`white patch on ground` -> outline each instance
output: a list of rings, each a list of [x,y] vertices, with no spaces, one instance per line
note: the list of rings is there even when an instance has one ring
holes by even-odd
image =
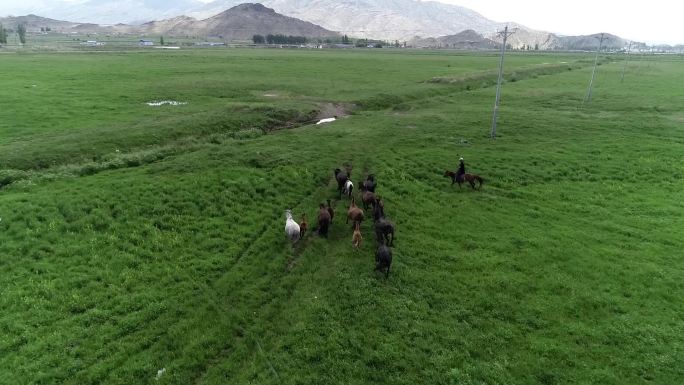
[[[325,118],[320,120],[316,123],[317,125],[327,123],[332,122],[336,120],[336,118],[332,117],[334,118]]]
[[[170,100],[165,100],[161,101],[153,101],[145,103],[149,106],[155,106],[170,105],[174,106],[183,105],[187,104],[187,102],[182,102]]]
[[[275,94],[273,94],[267,93],[262,95],[265,97],[276,97],[279,95]]]

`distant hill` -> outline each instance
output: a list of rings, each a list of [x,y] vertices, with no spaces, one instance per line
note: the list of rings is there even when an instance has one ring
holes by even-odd
[[[514,23],[509,23],[509,30],[514,31],[512,35],[510,35],[507,41],[507,44],[514,48],[522,48],[528,46],[532,49],[536,47],[541,50],[552,49],[563,49],[557,35],[547,32],[533,30],[521,25]],[[484,35],[491,39],[500,42],[501,38],[497,37],[495,33]],[[503,26],[499,29],[503,30]]]
[[[337,36],[338,33],[325,29],[317,25],[294,18],[282,15],[260,4],[247,3],[236,6],[207,19],[196,22],[192,25],[197,33],[209,36],[220,36],[228,40],[250,40],[254,34],[279,34],[320,38],[325,37]]]
[[[254,35],[282,34],[312,38],[333,37],[339,35],[335,32],[330,31],[314,24],[280,14],[260,4],[245,3],[238,5],[209,18],[201,20],[185,16],[181,16],[170,19],[145,23],[135,28],[138,33],[161,34],[173,36],[180,36],[184,35],[220,37],[225,40],[232,41],[240,41],[251,40]]]
[[[466,49],[494,49],[499,45],[494,41],[485,37],[472,30],[466,30],[457,34],[438,37],[436,38],[414,38],[409,43],[411,46],[418,47],[445,48]]]
[[[600,33],[584,36],[564,36],[558,37],[558,42],[555,48],[560,48],[568,50],[595,50],[599,47],[600,37]],[[628,41],[617,36],[605,33],[604,35],[603,48],[608,49],[621,49],[627,47]]]
[[[194,9],[201,8],[205,4],[196,0],[83,0],[75,1],[51,0],[42,4],[38,8],[30,9],[23,13],[39,13],[54,18],[82,23],[91,23],[103,25],[128,24],[136,25],[153,20],[158,20],[170,18],[188,13]],[[8,9],[26,9],[20,5],[22,0],[4,0],[15,4]],[[0,11],[4,8],[0,5]]]
[[[24,16],[18,16],[0,17],[0,22],[6,29],[15,29],[20,24],[26,25],[28,32],[35,32],[39,31],[43,28],[47,27],[54,31],[63,31],[70,30],[80,24],[78,23],[56,20],[35,15],[31,14]]]
[[[599,46],[599,40],[600,34],[581,36],[559,36],[546,32],[528,30],[514,24],[509,28],[514,33],[508,37],[507,43],[513,48],[524,48],[546,50],[572,50],[595,51]],[[417,47],[451,48],[462,49],[489,49],[500,47],[501,39],[494,34],[484,36],[472,30],[468,30],[454,35],[450,35],[433,38],[415,38],[410,41],[410,45]],[[617,36],[605,33],[602,50],[619,50],[628,47],[628,41]],[[633,43],[634,48],[644,43]]]

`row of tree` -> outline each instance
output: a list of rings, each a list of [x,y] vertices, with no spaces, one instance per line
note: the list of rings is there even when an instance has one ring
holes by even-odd
[[[269,34],[265,36],[261,35],[254,35],[252,40],[256,44],[265,44],[263,43],[272,44],[304,44],[307,42],[307,38],[303,36],[297,36],[278,34]]]
[[[343,37],[336,38],[314,39],[310,42],[321,44],[346,44],[351,45],[353,44],[358,47],[365,47],[370,46],[378,48],[381,48],[385,46],[394,47],[406,47],[406,42],[401,43],[398,41],[392,42],[394,43],[379,40],[357,39],[354,41],[346,35],[341,36]],[[279,34],[274,35],[270,34],[265,36],[256,34],[252,39],[255,44],[305,44],[310,40],[303,36],[295,36]]]
[[[533,49],[532,46],[528,44],[527,45],[523,44],[523,46],[519,49],[522,50],[535,50],[535,51],[539,50],[539,44],[535,44]]]
[[[26,42],[26,25],[24,24],[19,24],[16,31],[19,37],[21,44],[25,44]],[[1,23],[0,26],[0,44],[7,44],[7,38],[9,33],[14,32],[4,28],[4,27]]]

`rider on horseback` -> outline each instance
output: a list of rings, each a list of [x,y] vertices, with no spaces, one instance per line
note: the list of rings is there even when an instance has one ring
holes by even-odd
[[[457,171],[456,172],[456,181],[459,182],[463,182],[464,180],[464,176],[466,172],[465,170],[464,159],[461,157],[459,160],[459,166]]]

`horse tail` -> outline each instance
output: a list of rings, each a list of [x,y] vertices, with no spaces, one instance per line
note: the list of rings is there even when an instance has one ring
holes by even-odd
[[[484,178],[481,177],[477,175],[475,175],[475,177],[478,181],[480,185],[480,188],[484,182]]]

